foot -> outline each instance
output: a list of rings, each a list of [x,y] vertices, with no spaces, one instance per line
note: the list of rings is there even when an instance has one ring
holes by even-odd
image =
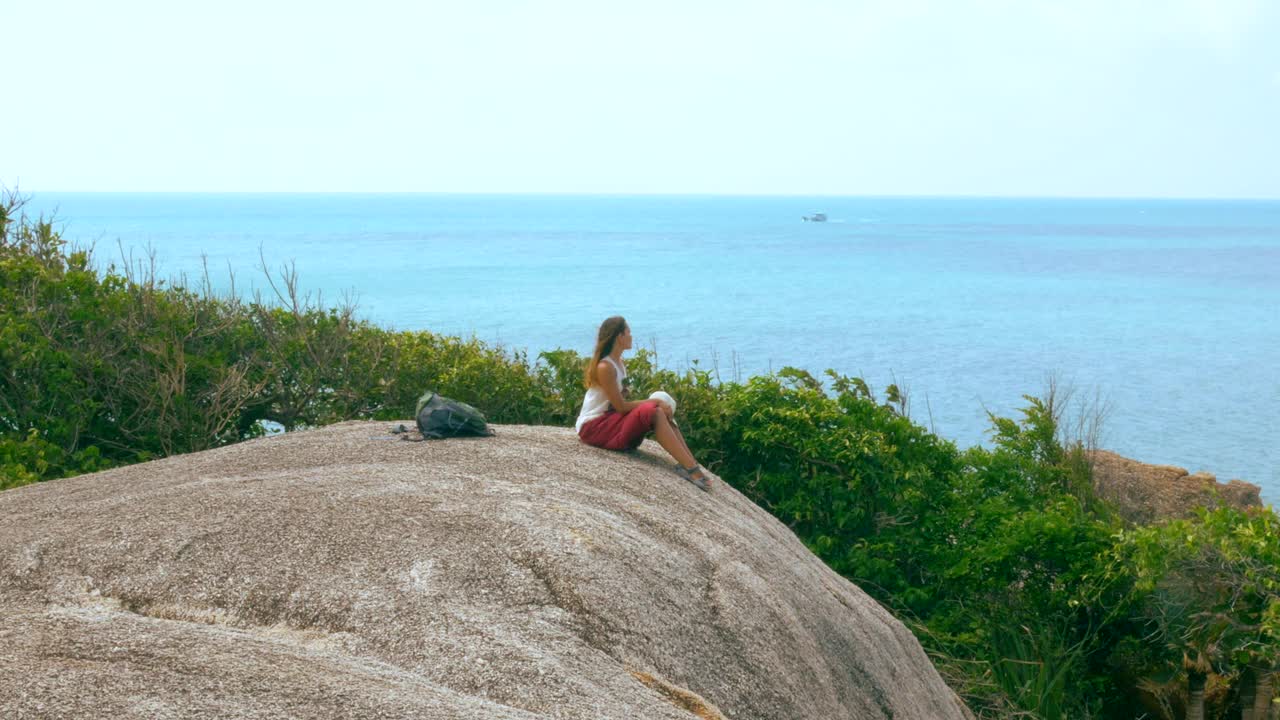
[[[705,492],[709,492],[710,486],[710,479],[705,470],[696,463],[688,467],[678,466],[676,472],[683,478],[696,486]]]

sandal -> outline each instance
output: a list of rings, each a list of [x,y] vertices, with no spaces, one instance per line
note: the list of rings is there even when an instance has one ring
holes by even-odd
[[[709,492],[710,484],[709,479],[705,470],[695,463],[687,468],[677,465],[676,468],[676,473],[686,480],[705,492]],[[693,473],[697,473],[696,477]]]

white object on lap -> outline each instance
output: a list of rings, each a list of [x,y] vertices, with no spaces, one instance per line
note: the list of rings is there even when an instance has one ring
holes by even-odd
[[[674,414],[677,406],[673,397],[667,393],[659,390],[652,393],[648,399],[662,402],[668,405],[672,414]]]

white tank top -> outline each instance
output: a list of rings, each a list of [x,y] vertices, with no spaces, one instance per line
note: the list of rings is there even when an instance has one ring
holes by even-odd
[[[589,387],[584,398],[583,405],[576,423],[575,429],[579,433],[585,424],[604,415],[610,408],[609,400],[604,390],[597,385]],[[610,356],[605,356],[605,360],[614,366],[616,373],[619,393],[622,393],[622,382],[626,377],[626,371],[624,367]]]

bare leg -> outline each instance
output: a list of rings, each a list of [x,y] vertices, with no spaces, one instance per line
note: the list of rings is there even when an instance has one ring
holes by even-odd
[[[679,426],[673,423],[670,423],[673,431],[678,440],[684,448],[691,458],[692,456],[691,450],[689,450],[687,443]]]
[[[670,422],[663,411],[660,408],[656,414],[655,425],[655,436],[660,445],[684,468],[697,467],[697,462],[688,448],[681,433],[677,427]],[[690,472],[696,478],[705,478],[709,483],[709,479],[700,467]]]
[[[694,466],[696,462],[679,432],[670,422],[662,410],[658,409],[655,415],[655,438],[662,447],[683,467]]]

